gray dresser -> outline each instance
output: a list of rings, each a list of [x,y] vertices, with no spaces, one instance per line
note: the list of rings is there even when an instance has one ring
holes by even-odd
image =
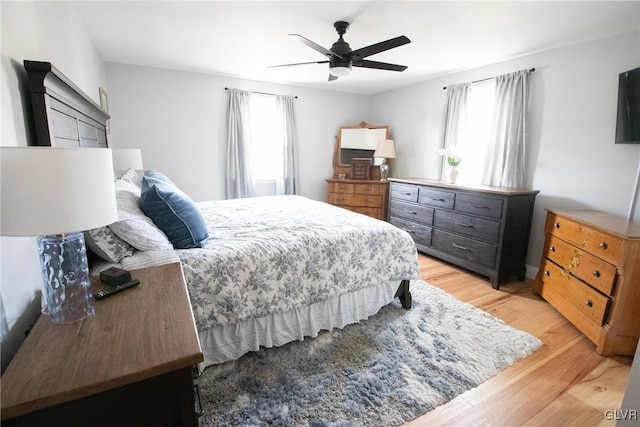
[[[525,266],[534,202],[538,191],[486,186],[469,187],[416,178],[399,179],[394,177],[390,180],[389,221],[410,233],[420,251],[489,277],[493,288],[498,289],[500,278],[514,276],[521,280],[525,279]]]

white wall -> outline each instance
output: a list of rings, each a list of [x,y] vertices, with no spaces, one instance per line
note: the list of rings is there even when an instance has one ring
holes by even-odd
[[[537,269],[542,251],[545,208],[579,208],[599,210],[626,217],[630,209],[637,172],[640,165],[640,145],[614,144],[618,77],[619,73],[640,66],[640,33],[634,32],[620,36],[542,52],[486,67],[449,75],[371,97],[371,117],[377,122],[386,122],[391,126],[397,145],[397,157],[392,176],[401,177],[416,176],[437,179],[440,159],[436,152],[439,147],[440,125],[445,95],[444,86],[481,79],[535,66],[536,71],[531,75],[531,102],[528,141],[527,170],[529,187],[540,191],[537,198],[527,262],[531,277]],[[635,220],[640,220],[640,207],[636,207]]]
[[[24,59],[50,61],[98,103],[98,86],[106,87],[106,77],[104,65],[89,41],[84,27],[71,3],[63,2],[0,2],[1,24],[1,59],[0,64],[1,126],[1,146],[25,146],[34,138],[30,115],[24,113],[31,111],[25,72],[22,64]],[[42,285],[35,238],[1,237],[0,242],[0,320],[1,358],[3,371],[24,338],[24,330],[37,319],[40,311],[40,292]],[[46,171],[25,171],[25,173],[41,173],[45,176]]]
[[[353,125],[368,119],[369,97],[258,82],[218,76],[109,63],[107,67],[112,131],[110,145],[117,148],[141,148],[145,169],[158,169],[166,174],[184,191],[195,200],[215,200],[224,198],[224,170],[227,124],[226,114],[228,97],[225,87],[297,96],[295,107],[299,143],[300,195],[319,200],[326,200],[326,180],[333,175],[332,160],[335,139],[339,126]]]

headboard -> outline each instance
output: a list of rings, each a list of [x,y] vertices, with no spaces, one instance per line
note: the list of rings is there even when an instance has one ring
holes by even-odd
[[[59,147],[108,147],[106,127],[107,121],[110,117],[105,111],[49,62],[24,60],[24,66],[27,72],[29,88],[35,124],[36,140],[33,145]]]

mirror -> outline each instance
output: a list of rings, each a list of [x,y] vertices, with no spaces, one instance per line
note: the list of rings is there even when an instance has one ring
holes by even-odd
[[[334,154],[334,178],[343,174],[350,178],[351,159],[356,158],[372,158],[379,141],[385,139],[391,139],[388,125],[371,125],[364,122],[362,122],[356,126],[340,127],[339,133],[336,137],[336,142]],[[372,167],[372,177],[379,173],[378,163],[375,158],[373,163],[376,167]]]

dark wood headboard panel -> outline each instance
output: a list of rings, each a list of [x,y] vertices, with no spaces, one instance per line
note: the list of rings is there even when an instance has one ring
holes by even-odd
[[[25,60],[24,65],[27,72],[35,125],[36,141],[31,145],[61,147],[107,147],[106,123],[110,115],[105,111],[49,62]]]

